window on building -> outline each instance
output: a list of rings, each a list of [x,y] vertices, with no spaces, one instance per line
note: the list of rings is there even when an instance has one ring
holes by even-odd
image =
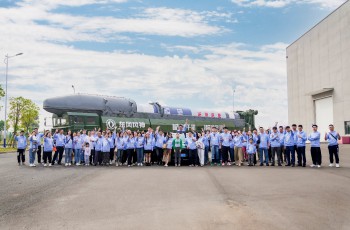
[[[345,121],[345,134],[348,135],[350,134],[350,121]]]
[[[96,118],[94,117],[86,117],[86,124],[91,125],[95,125],[96,121]]]

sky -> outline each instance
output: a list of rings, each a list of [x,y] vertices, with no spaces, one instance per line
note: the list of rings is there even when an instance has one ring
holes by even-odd
[[[13,55],[22,52],[23,55],[9,59],[8,86],[8,97],[22,96],[33,100],[41,109],[40,114],[41,127],[45,118],[52,116],[41,108],[44,98],[73,94],[72,84],[77,93],[99,94],[125,97],[134,99],[138,104],[146,104],[154,100],[168,106],[187,107],[198,110],[231,112],[240,110],[255,109],[259,111],[256,121],[256,125],[270,127],[276,122],[287,125],[288,119],[286,57],[286,47],[315,25],[342,4],[345,0],[205,0],[198,1],[172,0],[154,1],[144,0],[0,0],[0,56]],[[0,63],[0,84],[5,85],[5,63]],[[4,98],[1,102],[0,120],[4,118]]]

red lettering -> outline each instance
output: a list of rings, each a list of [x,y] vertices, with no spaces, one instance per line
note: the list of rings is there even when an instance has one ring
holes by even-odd
[[[205,113],[205,117],[208,117],[208,113]]]

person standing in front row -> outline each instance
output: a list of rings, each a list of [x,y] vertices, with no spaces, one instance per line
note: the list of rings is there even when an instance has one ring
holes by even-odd
[[[197,139],[194,137],[192,132],[191,131],[187,133],[187,137],[185,143],[187,147],[189,155],[189,167],[198,166],[197,160],[198,156],[196,143]]]
[[[264,130],[265,129],[261,127],[259,128],[260,132],[260,133],[258,137],[259,139],[259,152],[260,166],[263,166],[264,158],[265,156],[265,160],[266,166],[269,166],[269,158],[268,151],[269,141],[269,137]]]
[[[198,153],[198,157],[200,166],[203,167],[205,162],[204,161],[205,159],[204,158],[205,146],[203,140],[202,133],[198,133],[197,135],[198,139],[196,142],[197,151]]]
[[[248,159],[248,166],[254,166],[254,155],[256,152],[256,147],[252,138],[250,138],[249,141],[248,145],[247,143],[247,147],[246,151],[247,149]]]
[[[181,151],[183,148],[183,143],[179,133],[176,133],[176,137],[173,141],[172,145],[174,150],[174,155],[175,157],[174,156],[175,167],[180,167],[181,165]]]
[[[50,167],[52,166],[52,159],[53,143],[54,142],[52,138],[51,132],[47,132],[44,137],[44,150],[43,155],[44,167],[46,167],[47,165],[47,160],[49,164],[48,166]]]
[[[282,166],[281,148],[279,136],[279,133],[277,132],[277,128],[276,126],[272,128],[272,132],[270,135],[270,141],[271,149],[272,159],[271,163],[272,162],[271,166],[275,166],[276,156],[277,154],[277,158],[278,166]]]
[[[325,133],[325,140],[328,141],[328,147],[330,160],[330,164],[329,167],[333,167],[334,165],[333,166],[334,161],[333,156],[334,155],[336,162],[336,167],[338,168],[340,167],[339,162],[339,149],[338,140],[342,139],[338,133],[339,132],[334,131],[334,127],[331,123],[329,126],[329,130],[331,131]]]
[[[221,134],[221,144],[222,162],[222,166],[226,165],[225,164],[229,166],[231,165],[228,161],[229,157],[230,147],[230,143],[232,140],[232,136],[228,131],[227,127],[224,127],[224,133]]]
[[[15,139],[17,143],[17,155],[18,165],[20,166],[22,161],[22,165],[25,165],[25,151],[27,144],[27,140],[25,136],[24,135],[24,130],[20,131],[20,135],[15,137]]]
[[[309,135],[308,140],[309,140],[311,145],[311,149],[312,165],[309,166],[311,167],[316,167],[321,168],[322,158],[320,146],[320,133],[317,131],[318,127],[315,123],[312,127],[313,128],[313,132]]]
[[[219,147],[220,139],[220,135],[217,131],[217,128],[213,126],[212,131],[209,135],[208,139],[210,140],[211,149],[211,153],[212,157],[211,158],[212,166],[215,165],[220,164]]]
[[[58,165],[61,165],[61,163],[63,155],[65,143],[64,142],[65,137],[63,133],[63,129],[61,129],[57,132],[59,133],[55,133],[53,139],[54,137],[56,147],[56,151],[53,158],[52,164],[53,166],[58,156]]]
[[[90,160],[91,150],[89,142],[86,142],[85,145],[84,158],[85,166],[89,166],[90,164]]]
[[[72,148],[73,142],[72,135],[71,131],[68,131],[67,135],[65,137],[65,166],[71,166],[72,156]]]
[[[306,146],[305,143],[307,139],[307,135],[306,132],[303,131],[303,126],[301,125],[298,126],[297,139],[297,150],[298,158],[297,156],[298,162],[298,166],[306,167],[306,163],[305,146]]]
[[[295,140],[293,131],[290,128],[290,126],[286,126],[286,130],[284,142],[286,159],[286,165],[284,166],[290,166],[294,167],[295,165],[295,157],[294,146]]]
[[[110,160],[110,142],[108,138],[109,138],[108,134],[106,133],[104,133],[104,135],[102,139],[102,150],[101,150],[103,154],[103,165],[105,166],[109,166]]]
[[[36,132],[34,131],[32,131],[31,136],[29,138],[30,144],[29,153],[29,157],[30,165],[28,166],[32,167],[36,167],[35,163],[34,165],[35,160],[35,156],[37,149],[38,142],[37,141]]]

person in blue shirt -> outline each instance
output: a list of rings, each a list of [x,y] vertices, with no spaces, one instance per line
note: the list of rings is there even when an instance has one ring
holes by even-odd
[[[28,166],[32,167],[36,167],[35,163],[34,165],[35,160],[35,156],[37,151],[38,141],[36,136],[36,132],[33,130],[30,137],[29,138],[30,143],[29,152],[29,161],[30,165]]]
[[[285,135],[284,128],[283,126],[279,126],[279,133],[278,131],[279,136],[281,151],[281,159],[282,163],[285,163],[286,161],[285,151],[284,144],[284,137]]]
[[[265,129],[261,127],[259,128],[260,132],[260,133],[258,137],[259,148],[259,152],[260,166],[263,166],[264,158],[265,156],[265,162],[266,166],[269,166],[269,157],[268,153],[269,139],[269,135],[263,130]]]
[[[124,148],[124,144],[122,134],[123,133],[119,132],[116,135],[115,141],[115,145],[117,149],[116,156],[116,165],[117,167],[122,165],[122,159]]]
[[[186,134],[188,126],[188,119],[186,119],[186,121],[184,125],[181,125],[181,124],[178,126],[177,133],[182,134],[184,134],[184,137],[186,137]]]
[[[37,142],[38,140],[37,156],[37,160],[38,164],[41,164],[42,148],[42,139],[44,135],[44,133],[39,133],[38,128],[35,128],[34,131],[36,132]]]
[[[80,166],[81,164],[81,154],[83,154],[82,150],[83,144],[83,138],[82,140],[81,135],[79,131],[78,133],[77,131],[76,136],[73,137],[74,147],[75,160],[75,164],[76,166]]]
[[[221,141],[220,139],[221,145],[222,162],[222,166],[226,165],[225,164],[229,166],[231,165],[228,161],[229,156],[230,144],[230,143],[232,140],[233,139],[231,134],[228,132],[228,128],[226,127],[223,128],[224,132],[221,135]]]
[[[189,167],[198,166],[198,156],[196,143],[197,139],[194,137],[192,132],[188,132],[187,134],[187,138],[185,140],[185,145],[186,145],[189,152]]]
[[[234,135],[233,139],[234,143],[234,164],[241,166],[241,165],[243,161],[243,153],[242,149],[243,145],[243,134],[242,136],[241,131],[238,131],[234,130]]]
[[[127,153],[128,163],[128,167],[131,167],[132,165],[133,158],[136,146],[136,138],[135,138],[133,133],[131,132],[130,131],[129,137],[126,143]]]
[[[338,168],[340,167],[339,162],[339,149],[338,140],[342,139],[341,138],[338,132],[335,131],[334,128],[333,124],[330,124],[329,127],[329,132],[326,132],[325,135],[325,140],[328,141],[328,146],[330,162],[329,167],[333,167],[334,160],[333,156],[335,157],[336,163],[336,167]]]
[[[301,125],[298,126],[298,131],[296,135],[297,139],[297,146],[298,162],[298,166],[306,167],[306,160],[305,149],[307,137],[307,135],[305,131],[303,131],[303,126]]]
[[[230,142],[230,151],[229,149],[230,155],[230,164],[232,165],[234,161],[234,146],[233,133],[234,135],[233,131],[231,132],[230,130],[230,133],[232,137],[231,141]]]
[[[44,167],[46,167],[48,161],[49,165],[47,166],[51,167],[52,165],[52,154],[54,143],[51,132],[47,132],[44,137],[44,143],[43,147],[44,151],[43,153]]]
[[[211,132],[208,138],[210,142],[211,147],[212,159],[212,164],[210,165],[220,165],[221,156],[220,155],[219,148],[221,136],[220,135],[218,132],[217,127],[213,127]]]
[[[151,155],[153,151],[155,143],[155,141],[153,135],[152,137],[150,132],[148,132],[145,134],[144,147],[144,152],[146,156],[146,166],[151,166]]]
[[[205,165],[209,163],[209,150],[210,146],[208,136],[209,138],[210,131],[208,130],[205,132],[203,129],[202,131],[202,135],[204,146],[204,163]]]
[[[109,157],[109,163],[111,166],[114,159],[115,141],[113,135],[109,130],[108,133],[108,141],[110,146]]]
[[[270,136],[270,142],[272,158],[272,162],[271,166],[275,166],[276,156],[277,154],[277,158],[278,166],[282,166],[281,155],[281,151],[280,138],[279,134],[277,130],[277,127],[273,127]]]
[[[297,126],[296,124],[292,124],[292,130],[294,137],[294,153],[292,154],[296,154],[297,158],[297,162],[299,166],[299,162],[303,159],[299,159],[297,149],[297,142],[298,138],[297,135],[298,133]]]
[[[63,129],[60,129],[58,132],[57,130],[53,137],[55,142],[56,150],[56,151],[53,158],[52,164],[53,166],[58,156],[58,165],[61,165],[61,163],[63,156],[64,148],[65,144],[64,141],[65,137],[63,133]]]
[[[65,137],[65,166],[71,166],[72,156],[72,151],[73,139],[71,131],[68,131],[67,135]]]
[[[295,140],[293,131],[290,128],[290,126],[286,126],[285,130],[286,130],[284,138],[284,142],[286,158],[286,165],[284,166],[290,166],[294,167],[295,165],[295,159],[294,146]]]
[[[166,142],[166,139],[164,135],[163,131],[159,131],[160,127],[159,125],[156,129],[155,134],[156,140],[156,144],[155,148],[157,157],[157,165],[162,165],[163,155],[163,146]],[[152,160],[153,162],[153,159]]]
[[[92,166],[95,160],[95,148],[96,136],[95,131],[91,131],[90,133],[89,140],[89,146],[91,150],[91,153],[89,157],[89,161]]]
[[[136,140],[136,144],[137,160],[137,165],[139,166],[143,166],[144,154],[144,143],[145,139],[141,134],[141,132],[138,132],[137,135]]]
[[[313,130],[310,134],[308,138],[309,142],[310,140],[311,150],[312,164],[309,166],[311,167],[315,167],[320,168],[322,163],[322,158],[320,146],[320,134],[318,131],[318,127],[315,123],[314,125],[312,125]]]
[[[247,144],[247,148],[246,148],[248,156],[248,166],[254,166],[254,155],[256,152],[256,147],[252,138],[249,138],[249,143]]]
[[[110,142],[108,138],[109,138],[109,136],[107,132],[104,132],[104,136],[102,138],[102,148],[101,150],[103,154],[103,165],[105,166],[109,166],[110,162]]]
[[[27,140],[25,136],[24,135],[24,130],[20,131],[20,135],[15,137],[15,139],[17,143],[17,155],[18,165],[20,166],[22,162],[22,165],[25,165],[25,151],[27,144]]]
[[[166,149],[164,150],[164,154],[163,159],[165,164],[163,165],[166,167],[168,167],[169,160],[171,156],[172,149],[172,145],[173,137],[171,132],[170,131],[167,135],[166,140]]]
[[[99,130],[97,133],[97,135],[95,143],[95,155],[94,166],[101,165],[102,163],[103,156],[102,153],[102,134]]]

